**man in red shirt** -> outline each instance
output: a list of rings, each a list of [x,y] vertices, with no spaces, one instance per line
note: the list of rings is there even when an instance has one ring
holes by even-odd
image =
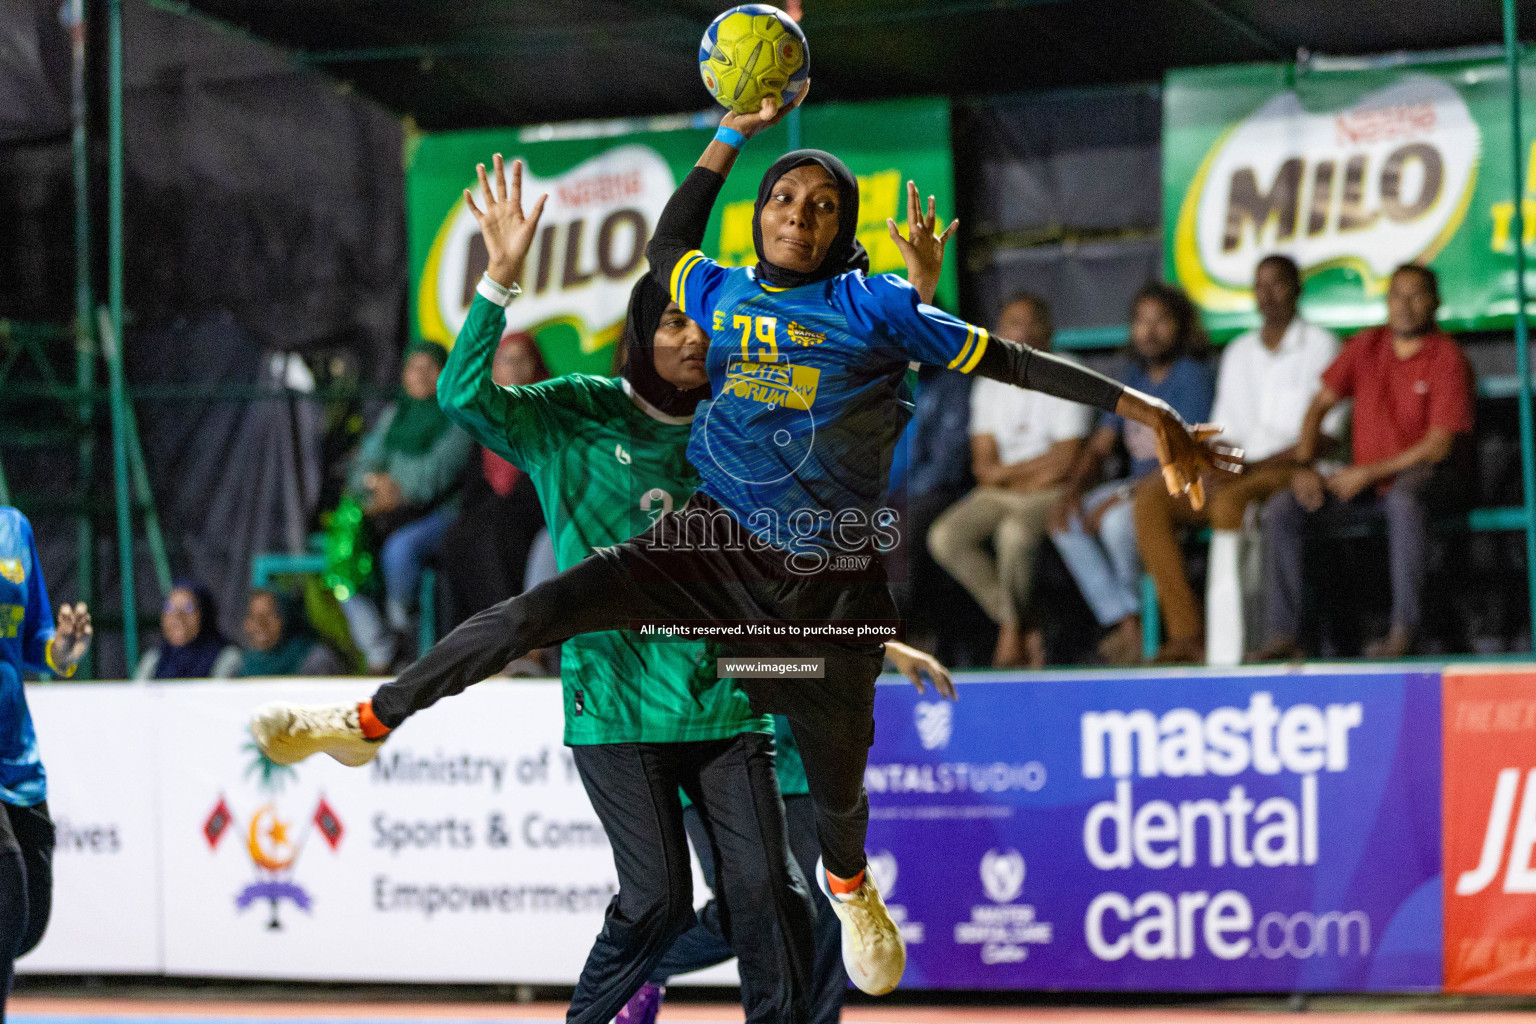
[[[1437,277],[1429,268],[1408,264],[1394,271],[1387,296],[1388,324],[1362,331],[1349,341],[1322,378],[1323,386],[1308,408],[1294,456],[1300,467],[1290,487],[1271,498],[1264,507],[1267,644],[1249,660],[1287,660],[1304,656],[1297,642],[1301,615],[1303,534],[1309,529],[1331,532],[1354,525],[1385,520],[1388,533],[1392,605],[1390,634],[1366,646],[1367,657],[1394,658],[1410,654],[1419,624],[1428,518],[1425,492],[1437,466],[1450,455],[1455,437],[1472,431],[1471,373],[1457,343],[1436,328],[1435,314],[1439,304]],[[1353,398],[1353,464],[1326,476],[1313,467],[1324,415],[1338,402]]]

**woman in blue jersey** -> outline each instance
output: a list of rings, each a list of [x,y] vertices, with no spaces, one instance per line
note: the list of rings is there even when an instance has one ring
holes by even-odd
[[[89,612],[83,603],[61,605],[55,626],[30,524],[16,508],[0,505],[0,700],[6,710],[0,717],[0,886],[0,1018],[12,983],[14,960],[37,946],[46,928],[51,910],[54,829],[46,804],[46,779],[22,685],[25,670],[71,676],[91,644],[92,628]]]
[[[701,255],[689,242],[710,211],[743,140],[782,114],[769,102],[755,115],[731,115],[668,205],[648,250],[652,272],[686,314],[712,334],[706,364],[714,397],[694,414],[688,453],[703,482],[688,504],[630,541],[609,547],[522,595],[472,618],[371,699],[370,714],[390,730],[415,712],[468,687],[524,651],[583,633],[639,623],[690,623],[728,631],[721,670],[736,676],[758,711],[785,715],[799,744],[815,809],[824,868],[815,880],[842,921],[844,962],[853,983],[873,995],[894,989],[905,967],[905,945],[864,865],[868,804],[862,781],[873,730],[874,682],[882,666],[881,630],[896,621],[879,554],[893,543],[900,518],[881,506],[893,447],[910,413],[904,375],[911,360],[989,376],[1117,413],[1152,428],[1168,484],[1202,504],[1201,474],[1240,469],[1240,452],[1213,443],[1215,428],[1190,428],[1164,403],[1070,362],[998,338],[925,304],[938,278],[945,241],[909,195],[910,240],[895,234],[912,280],[868,275],[857,238],[858,183],[834,155],[804,150],[778,161],[761,182],[754,221],[758,266],[728,270]],[[269,753],[291,760],[322,750],[344,759],[359,756],[368,741],[357,710],[302,715],[270,735]],[[794,658],[806,675],[789,679],[762,658]],[[758,662],[755,678],[733,657],[745,653]],[[516,184],[509,203],[523,217]],[[507,291],[516,279],[491,281]]]

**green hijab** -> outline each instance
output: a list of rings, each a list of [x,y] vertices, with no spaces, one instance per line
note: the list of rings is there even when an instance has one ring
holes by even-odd
[[[316,645],[309,633],[301,603],[290,595],[278,591],[264,590],[272,597],[282,623],[282,632],[278,643],[266,652],[247,647],[242,652],[241,673],[242,677],[271,677],[297,675],[303,663]]]
[[[402,390],[395,404],[395,412],[384,438],[384,450],[411,456],[425,455],[450,426],[450,421],[440,408],[435,396],[428,399],[415,399]],[[417,341],[406,348],[405,358],[409,359],[415,353],[425,353],[437,362],[439,370],[446,364],[446,351],[440,344]]]

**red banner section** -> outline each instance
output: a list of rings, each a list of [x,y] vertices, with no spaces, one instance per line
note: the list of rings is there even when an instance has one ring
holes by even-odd
[[[1536,832],[1536,674],[1528,667],[1518,671],[1444,672],[1443,683],[1444,773],[1443,777],[1445,918],[1444,923],[1444,990],[1464,992],[1536,992]]]

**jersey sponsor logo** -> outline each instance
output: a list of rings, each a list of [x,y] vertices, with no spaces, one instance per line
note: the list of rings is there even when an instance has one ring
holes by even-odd
[[[0,559],[0,576],[18,586],[25,585],[25,569],[20,559]]]
[[[737,360],[730,365],[722,394],[747,399],[777,408],[782,407],[808,412],[814,404],[818,388],[820,371],[812,367],[797,366],[784,362],[755,362]]]
[[[621,444],[616,444],[614,451],[615,457],[620,464],[629,465],[632,463],[632,457],[624,448]]]
[[[0,638],[7,639],[13,639],[18,636],[21,624],[25,616],[25,606],[0,604]]]
[[[826,334],[822,332],[813,332],[794,321],[790,321],[786,329],[792,342],[802,347],[806,347],[823,344],[826,340]]]

